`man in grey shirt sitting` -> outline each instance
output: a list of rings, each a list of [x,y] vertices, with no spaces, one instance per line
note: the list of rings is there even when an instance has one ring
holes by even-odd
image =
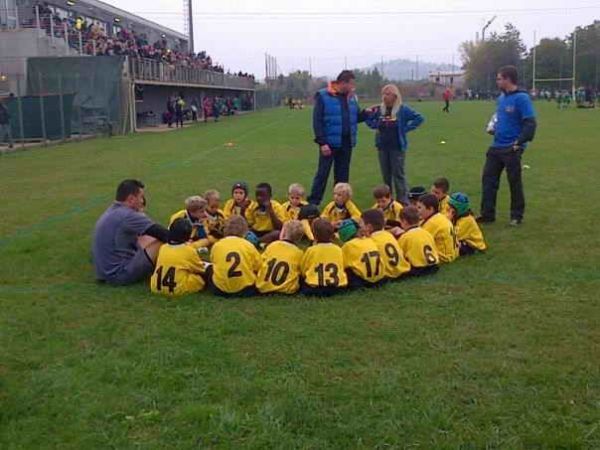
[[[167,241],[168,230],[153,221],[142,212],[145,206],[144,185],[141,181],[129,179],[121,182],[117,189],[115,201],[100,217],[95,226],[92,250],[97,280],[116,285],[125,285],[134,283],[147,278],[152,274],[160,245]]]

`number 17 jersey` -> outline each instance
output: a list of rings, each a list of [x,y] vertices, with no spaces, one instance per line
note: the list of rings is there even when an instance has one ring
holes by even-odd
[[[342,249],[333,243],[317,243],[306,250],[302,259],[301,270],[306,284],[312,287],[334,287],[345,288],[348,283],[347,277],[344,269],[343,254]]]

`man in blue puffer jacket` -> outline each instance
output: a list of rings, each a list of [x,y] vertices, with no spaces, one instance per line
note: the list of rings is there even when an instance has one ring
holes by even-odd
[[[367,112],[360,110],[354,91],[355,87],[355,78],[353,73],[347,69],[340,73],[335,82],[331,82],[328,87],[318,91],[315,96],[315,104],[313,114],[313,128],[315,136],[314,140],[319,146],[320,152],[317,172],[314,178],[310,195],[308,199],[311,204],[319,205],[323,198],[332,164],[334,168],[334,183],[348,182],[352,149],[356,144],[358,123],[363,122],[367,117]]]

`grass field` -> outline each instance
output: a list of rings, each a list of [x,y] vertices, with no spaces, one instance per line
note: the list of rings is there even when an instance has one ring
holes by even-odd
[[[270,181],[281,198],[289,182],[298,181],[309,187],[317,156],[311,141],[310,111],[271,110],[172,133],[116,137],[0,156],[0,448],[147,449],[171,448],[340,449],[363,448],[600,448],[600,239],[598,231],[600,191],[595,184],[599,171],[600,111],[558,111],[553,104],[539,104],[539,134],[523,161],[532,167],[524,173],[528,206],[523,227],[508,228],[508,189],[504,180],[499,201],[499,221],[484,229],[490,248],[489,253],[456,262],[428,280],[415,280],[327,300],[277,297],[224,301],[203,294],[172,301],[150,296],[146,285],[114,289],[94,283],[90,254],[90,239],[94,222],[111,201],[117,182],[133,176],[146,182],[150,216],[164,223],[188,195],[216,187],[227,198],[232,180]],[[492,103],[456,103],[452,115],[442,115],[439,103],[414,104],[428,119],[422,129],[412,135],[407,165],[411,184],[429,185],[434,176],[446,175],[454,189],[469,193],[475,206],[479,204],[480,172],[489,138],[483,130],[493,109]],[[360,207],[371,206],[370,188],[380,182],[371,133],[364,126],[354,156],[351,178]]]

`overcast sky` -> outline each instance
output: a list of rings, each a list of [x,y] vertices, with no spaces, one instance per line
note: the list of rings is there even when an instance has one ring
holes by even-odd
[[[311,57],[313,75],[332,75],[343,69],[346,57],[349,67],[364,67],[384,59],[404,58],[435,62],[460,62],[458,47],[462,41],[475,38],[475,34],[494,15],[499,16],[487,31],[501,31],[504,23],[509,21],[516,25],[528,46],[532,45],[534,29],[539,37],[564,37],[577,25],[586,25],[600,18],[600,0],[503,0],[417,0],[411,3],[376,0],[357,2],[349,0],[245,0],[193,0],[196,51],[204,49],[217,61],[231,69],[253,72],[260,78],[264,78],[264,52],[276,56],[280,71],[286,72],[297,69],[308,69]],[[183,31],[183,0],[105,0],[122,8],[179,31]]]

